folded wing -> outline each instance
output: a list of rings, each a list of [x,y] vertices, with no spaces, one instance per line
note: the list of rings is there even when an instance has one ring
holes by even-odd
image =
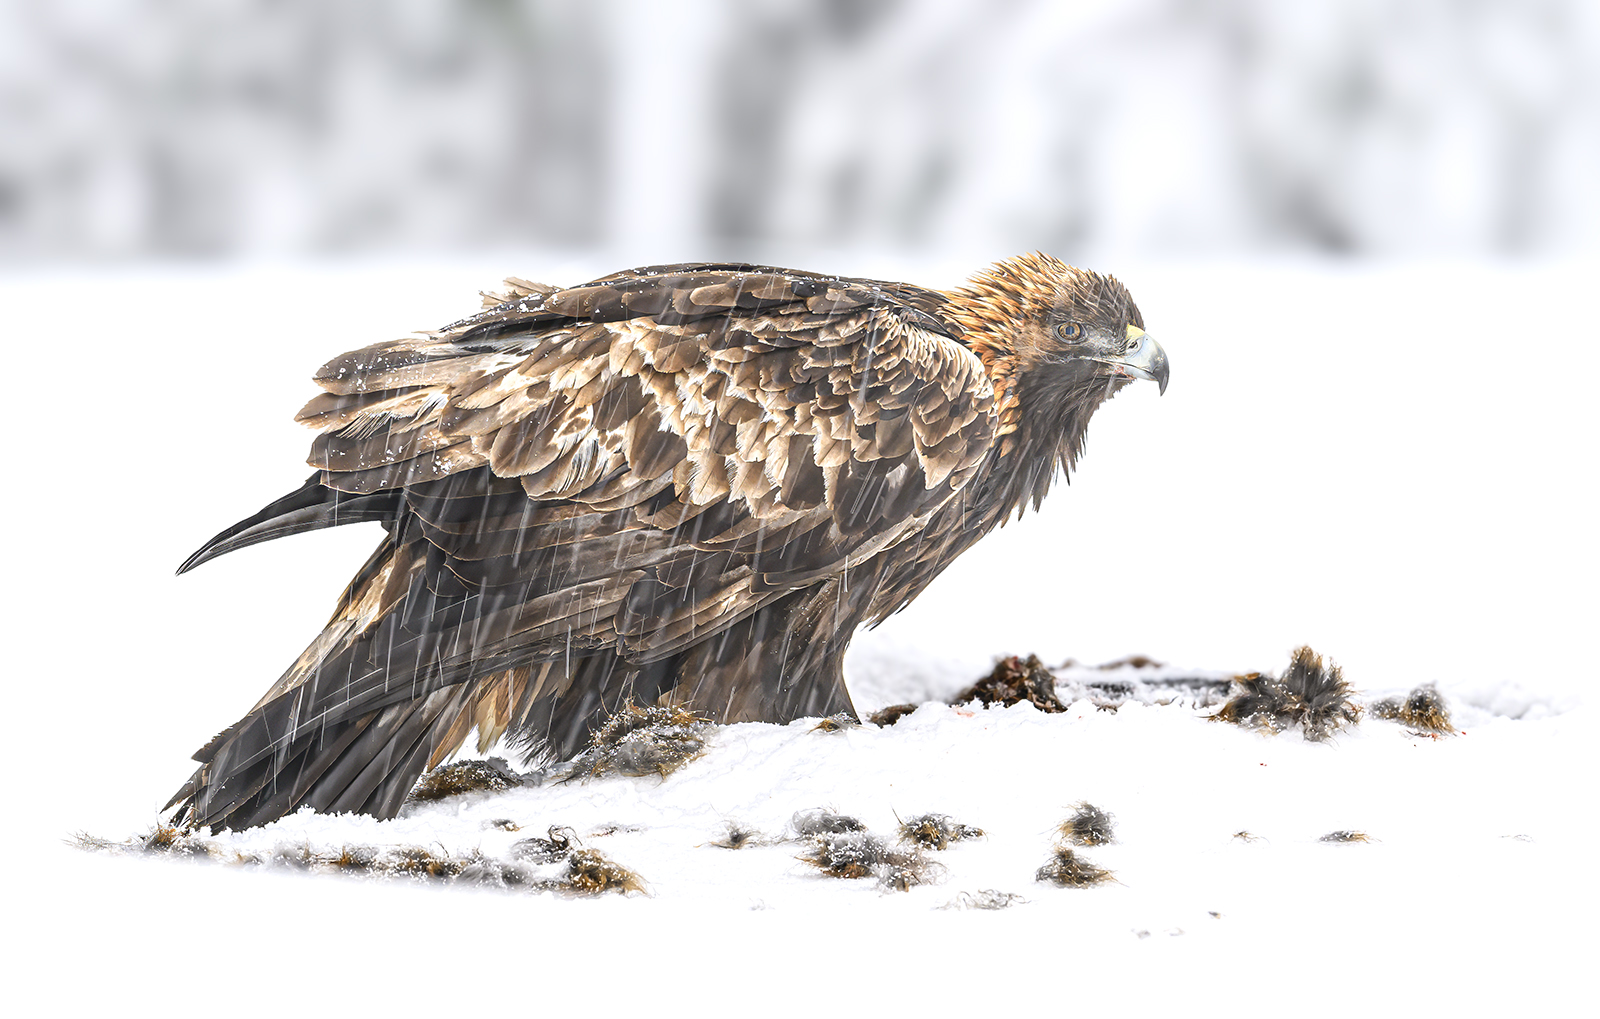
[[[995,436],[994,394],[982,367],[937,314],[941,295],[908,287],[731,264],[643,268],[563,291],[515,281],[481,313],[433,334],[364,348],[331,361],[316,376],[324,391],[298,417],[319,430],[309,459],[334,499],[298,498],[287,524],[261,514],[218,537],[234,546],[330,522],[318,507],[388,508],[389,539],[346,593],[327,629],[249,714],[197,755],[214,776],[251,774],[256,790],[212,791],[219,804],[258,795],[269,758],[312,760],[306,740],[332,746],[353,763],[351,747],[408,726],[464,737],[463,712],[474,711],[474,684],[497,683],[500,719],[567,690],[576,671],[537,664],[605,653],[646,669],[717,635],[793,591],[826,581],[913,537],[967,482]],[[206,767],[186,791],[206,800]],[[439,739],[406,759],[438,758]]]

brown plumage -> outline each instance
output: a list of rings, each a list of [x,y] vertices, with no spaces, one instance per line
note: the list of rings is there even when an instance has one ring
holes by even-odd
[[[511,279],[509,293],[485,296],[485,311],[431,334],[367,347],[332,360],[315,377],[324,390],[298,417],[319,431],[309,461],[319,470],[303,487],[215,537],[181,568],[281,535],[362,520],[382,521],[389,534],[346,590],[325,630],[246,716],[196,754],[202,766],[173,799],[190,822],[244,828],[302,807],[393,816],[417,776],[453,752],[475,728],[483,749],[508,731],[527,749],[572,755],[606,713],[632,701],[687,707],[720,721],[785,720],[846,708],[840,661],[855,629],[902,608],[960,553],[1011,514],[1043,498],[1058,468],[1073,466],[1092,410],[1134,377],[1166,381],[1166,360],[1120,283],[1038,254],[1001,262],[953,292],[750,265],[692,264],[639,268],[565,290]]]

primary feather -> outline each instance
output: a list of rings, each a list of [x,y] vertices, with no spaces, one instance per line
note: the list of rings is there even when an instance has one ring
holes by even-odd
[[[258,541],[345,522],[381,520],[389,534],[346,590],[324,631],[247,715],[195,755],[201,766],[173,799],[192,823],[243,828],[303,807],[393,816],[419,773],[455,751],[475,728],[483,749],[509,731],[527,747],[571,755],[605,714],[630,700],[687,705],[723,721],[785,720],[844,708],[841,658],[855,629],[902,608],[962,550],[1048,488],[1058,467],[1071,468],[1091,411],[1132,377],[1166,379],[1166,361],[1118,282],[1034,254],[1000,263],[955,292],[749,265],[691,264],[634,269],[566,290],[514,280],[479,313],[433,334],[366,347],[330,361],[315,376],[323,391],[298,416],[317,430],[307,484],[212,539],[182,569]],[[1080,326],[1080,339],[1063,339],[1062,323]]]

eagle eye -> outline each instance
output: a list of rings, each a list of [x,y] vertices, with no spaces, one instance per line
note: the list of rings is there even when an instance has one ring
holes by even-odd
[[[1084,332],[1082,326],[1077,323],[1061,323],[1056,326],[1056,333],[1062,339],[1069,342],[1078,342],[1083,338]]]

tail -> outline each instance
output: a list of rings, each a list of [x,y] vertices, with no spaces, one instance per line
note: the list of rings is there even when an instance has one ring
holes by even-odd
[[[402,493],[394,489],[359,496],[337,491],[320,484],[320,472],[313,475],[297,490],[269,504],[260,511],[217,534],[185,561],[176,571],[180,575],[214,558],[238,549],[284,536],[351,523],[370,521],[392,522],[400,511]]]
[[[350,676],[370,668],[371,633],[409,588],[419,560],[415,545],[390,539],[377,550],[347,590],[324,630],[248,714],[194,754],[201,766],[168,802],[167,809],[178,807],[174,822],[240,829],[269,822],[306,805],[323,812],[361,812],[385,818],[394,816],[418,776],[460,745],[473,725],[498,736],[495,720],[506,716],[508,673],[425,691],[422,696],[373,705],[371,710],[313,726],[296,725],[312,703],[326,699],[329,691],[348,685]]]
[[[306,804],[326,811],[356,811],[392,817],[417,775],[442,754],[439,750],[473,700],[463,686],[447,687],[413,702],[392,704],[284,741],[271,722],[282,718],[333,661],[351,662],[351,650],[408,588],[417,563],[411,549],[394,532],[403,513],[402,493],[394,490],[356,496],[326,488],[315,474],[303,486],[213,537],[178,568],[180,574],[227,552],[283,536],[355,522],[379,521],[393,536],[376,551],[345,592],[323,632],[246,716],[194,754],[201,766],[166,805],[181,807],[173,820],[238,828],[264,823]]]
[[[455,751],[475,728],[483,751],[512,726],[533,727],[544,735],[558,719],[564,727],[561,750],[569,752],[585,738],[592,720],[633,694],[635,672],[610,653],[597,662],[579,658],[498,669],[464,665],[447,676],[425,668],[441,656],[406,623],[466,611],[476,598],[441,598],[429,592],[423,578],[430,548],[397,491],[356,497],[328,490],[313,480],[216,537],[185,563],[184,570],[236,548],[288,534],[363,520],[383,521],[390,534],[351,582],[322,632],[245,716],[193,755],[201,765],[167,803],[175,822],[240,829],[267,823],[307,805],[320,812],[361,812],[385,819],[396,814],[419,775]],[[528,739],[529,752],[543,748],[543,739]]]
[[[381,818],[394,817],[421,772],[460,744],[446,745],[445,734],[462,715],[469,692],[466,684],[439,690],[417,701],[392,706],[316,731],[245,766],[231,769],[228,761],[243,749],[233,739],[238,726],[231,727],[195,755],[203,764],[166,805],[179,807],[173,822],[239,829],[267,823],[306,805],[322,812],[362,812]]]
[[[475,727],[483,750],[507,732],[525,749],[565,757],[576,751],[606,715],[628,701],[659,702],[665,697],[709,711],[718,721],[788,720],[805,714],[829,714],[845,706],[839,658],[867,605],[839,597],[837,580],[792,592],[722,631],[672,656],[636,663],[601,636],[569,634],[564,642],[521,646],[490,638],[516,622],[529,602],[526,584],[466,586],[443,564],[438,539],[452,521],[441,512],[430,523],[399,490],[352,496],[327,489],[315,479],[214,538],[185,564],[185,569],[233,549],[288,534],[362,520],[381,520],[390,533],[345,591],[324,630],[250,711],[194,755],[200,766],[166,805],[179,808],[173,822],[240,829],[266,823],[306,806],[322,812],[361,812],[385,819],[396,815],[419,775],[458,748]],[[434,500],[461,504],[450,511],[468,522],[494,519],[494,499],[519,505],[527,498],[519,482],[492,478],[486,471],[431,494]]]

